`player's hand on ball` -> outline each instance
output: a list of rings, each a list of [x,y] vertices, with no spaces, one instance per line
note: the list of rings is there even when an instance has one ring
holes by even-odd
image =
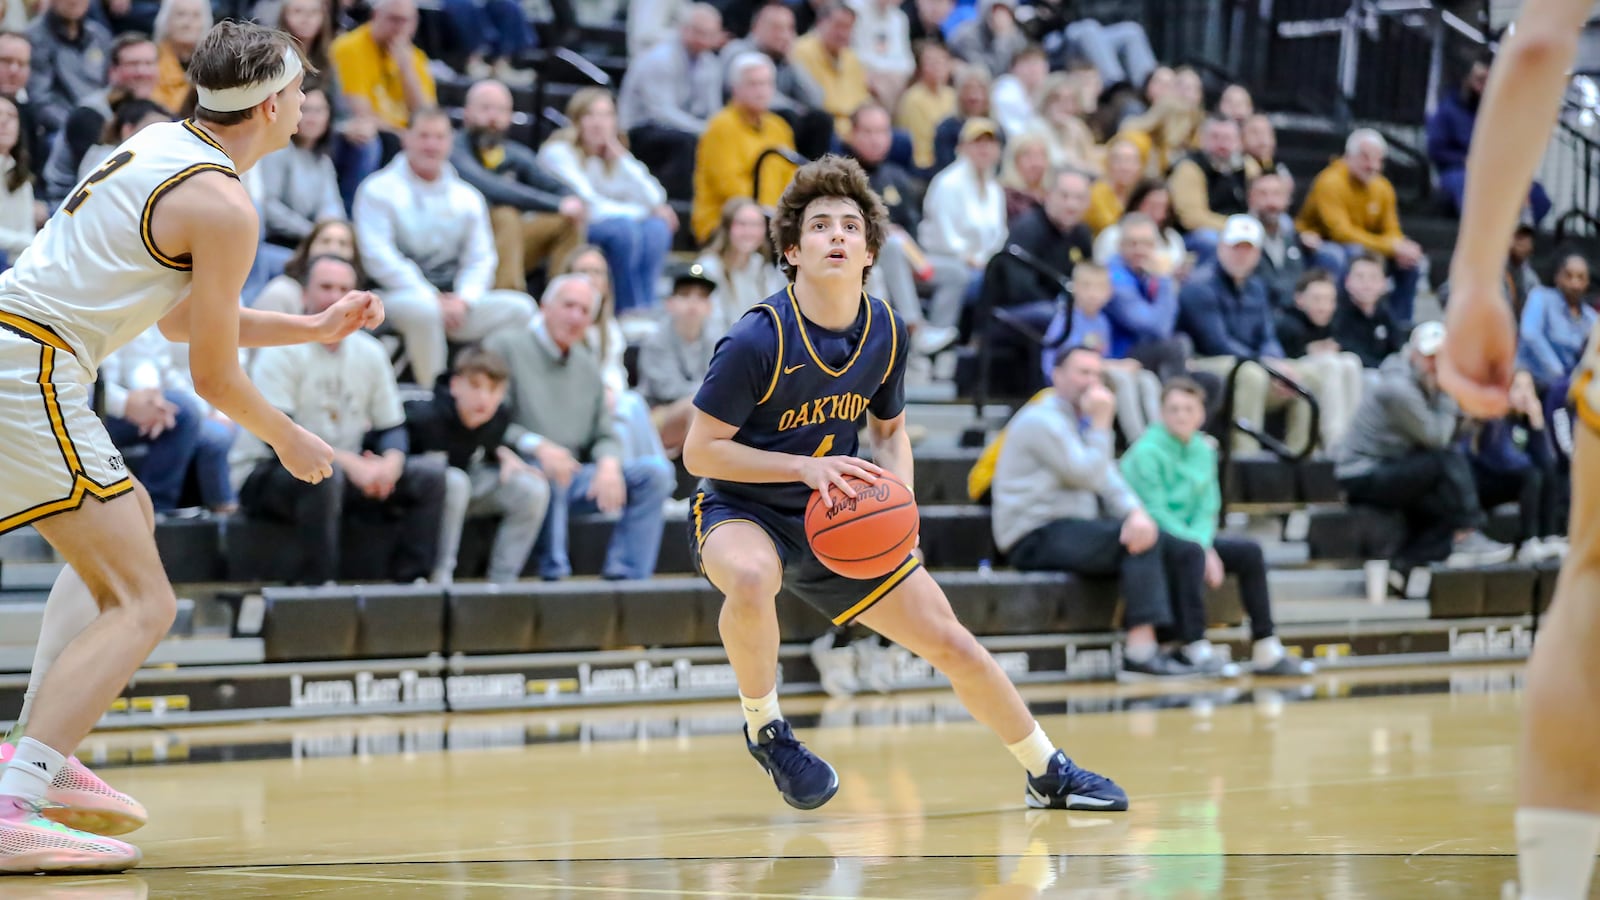
[[[849,484],[847,476],[852,476],[873,484],[885,471],[873,463],[858,458],[846,456],[808,457],[802,469],[802,481],[810,487],[821,493],[826,507],[832,510],[834,502],[829,486],[837,487],[847,497],[857,497],[855,489]]]
[[[285,439],[273,447],[282,465],[297,479],[313,485],[332,476],[334,452],[325,441],[301,427],[293,426]]]
[[[1515,369],[1517,325],[1497,283],[1479,285],[1464,282],[1453,288],[1445,317],[1446,339],[1437,356],[1438,385],[1457,401],[1468,416],[1479,419],[1494,419],[1506,415],[1510,407],[1510,389]]]
[[[376,294],[365,291],[352,291],[317,316],[318,342],[333,343],[341,340],[358,330],[375,328],[384,321],[384,308],[381,300]]]

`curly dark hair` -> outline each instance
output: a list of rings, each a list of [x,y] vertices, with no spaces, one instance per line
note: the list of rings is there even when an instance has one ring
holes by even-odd
[[[813,201],[834,198],[855,202],[866,221],[866,237],[868,248],[875,256],[884,244],[889,222],[887,210],[878,194],[871,188],[867,175],[855,159],[831,154],[800,167],[779,201],[769,229],[772,243],[777,251],[779,266],[792,282],[797,272],[784,256],[787,248],[798,247],[806,209]],[[869,265],[863,272],[863,281],[871,270]]]

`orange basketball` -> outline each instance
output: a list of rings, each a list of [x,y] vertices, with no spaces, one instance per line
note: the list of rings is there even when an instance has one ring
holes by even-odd
[[[847,578],[863,580],[879,578],[894,571],[916,545],[920,520],[917,504],[911,490],[895,476],[884,474],[875,485],[851,476],[846,476],[858,493],[856,497],[849,497],[836,487],[829,487],[835,501],[832,509],[825,507],[820,492],[814,491],[805,513],[805,527],[808,540],[815,555],[830,570]]]

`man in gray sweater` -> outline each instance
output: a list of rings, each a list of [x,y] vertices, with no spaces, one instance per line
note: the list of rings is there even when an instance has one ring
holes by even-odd
[[[540,467],[550,483],[551,496],[543,530],[535,547],[541,579],[558,580],[572,574],[566,543],[569,512],[620,514],[611,536],[601,575],[610,580],[645,579],[654,575],[663,528],[663,506],[675,486],[675,471],[663,456],[649,456],[623,463],[620,444],[614,432],[599,361],[584,339],[600,299],[595,284],[582,274],[557,276],[549,285],[541,301],[542,317],[530,328],[504,329],[488,337],[483,346],[505,358],[511,369],[510,398],[517,451]]]
[[[1194,669],[1160,648],[1155,630],[1173,625],[1173,602],[1168,576],[1184,570],[1176,556],[1199,546],[1164,537],[1121,476],[1115,457],[1112,429],[1116,401],[1104,382],[1102,355],[1080,345],[1058,355],[1052,375],[1055,396],[1024,407],[1009,424],[992,483],[994,537],[997,546],[1017,569],[1059,571],[1094,577],[1120,576],[1126,636],[1120,680],[1195,675]]]
[[[1485,538],[1478,530],[1484,519],[1468,457],[1455,441],[1461,413],[1455,401],[1438,387],[1435,357],[1445,338],[1445,327],[1436,321],[1418,325],[1404,349],[1385,359],[1359,405],[1345,438],[1334,450],[1335,473],[1350,503],[1397,511],[1405,517],[1405,536],[1392,561],[1391,580],[1401,593],[1411,568],[1446,559],[1450,565],[1483,565],[1506,561],[1513,549]]]
[[[668,458],[676,458],[681,451],[694,412],[693,397],[706,376],[714,349],[721,335],[713,333],[707,324],[711,309],[710,295],[718,286],[698,262],[674,273],[672,294],[665,300],[666,319],[641,342],[638,357],[638,391],[651,407],[651,417]]]
[[[564,182],[544,168],[531,148],[508,137],[514,108],[511,90],[498,81],[488,79],[477,82],[468,90],[463,111],[463,127],[456,137],[449,160],[463,180],[483,194],[488,205],[497,258],[494,285],[496,289],[526,291],[528,273],[544,262],[552,273],[584,241],[588,211],[585,204]]]

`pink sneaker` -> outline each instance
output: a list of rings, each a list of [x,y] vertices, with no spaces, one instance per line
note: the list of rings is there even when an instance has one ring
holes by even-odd
[[[0,796],[0,874],[56,874],[121,872],[138,864],[142,855],[138,849],[126,843],[72,829],[45,818],[42,814],[47,804]]]
[[[138,801],[112,788],[94,774],[75,757],[69,757],[66,765],[58,771],[47,792],[48,805],[41,812],[46,818],[73,829],[101,835],[119,835],[132,832],[148,822],[148,812]],[[15,751],[14,745],[0,742],[0,765],[7,763]]]

